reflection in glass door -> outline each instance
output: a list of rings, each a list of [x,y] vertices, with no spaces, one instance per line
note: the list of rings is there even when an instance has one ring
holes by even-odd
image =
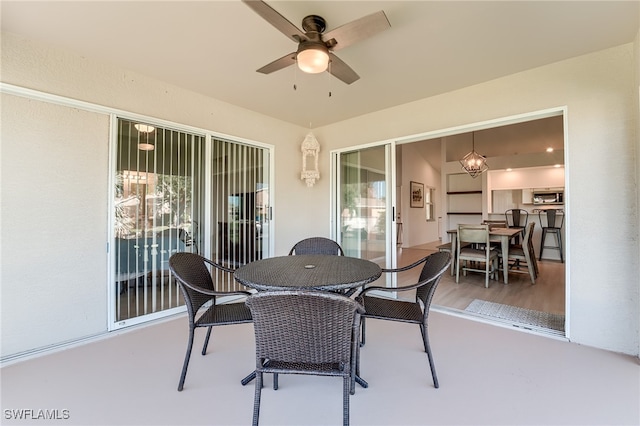
[[[392,184],[390,177],[390,149],[388,144],[354,151],[339,153],[336,158],[337,183],[336,210],[337,238],[347,256],[371,260],[384,267],[392,264],[396,251],[391,249],[395,235],[393,225]]]

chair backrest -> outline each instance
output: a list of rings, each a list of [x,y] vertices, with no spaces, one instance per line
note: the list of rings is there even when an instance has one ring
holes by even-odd
[[[419,277],[419,284],[421,284],[416,291],[416,295],[424,304],[425,315],[427,314],[436,288],[445,271],[447,271],[451,263],[452,255],[448,252],[437,252],[428,256],[424,264]]]
[[[351,358],[351,345],[353,333],[358,331],[359,316],[363,311],[362,307],[352,299],[335,293],[306,291],[275,291],[257,293],[247,298],[246,303],[252,314],[254,325],[256,344],[256,359],[269,359],[282,362],[301,363],[339,363],[348,368]]]
[[[458,244],[457,243],[458,251],[461,246],[462,247],[461,243],[485,244],[489,246],[489,225],[485,224],[459,224],[458,227],[458,234],[457,232]]]
[[[482,224],[490,225],[489,226],[489,230],[495,229],[498,228],[507,228],[509,224],[505,221],[501,220],[483,220]]]
[[[184,296],[190,316],[193,316],[203,304],[213,299],[215,301],[215,295],[209,294],[204,294],[204,292],[221,294],[221,292],[216,292],[210,271],[207,267],[208,264],[224,272],[232,273],[232,270],[209,260],[195,253],[180,252],[172,255],[169,260],[169,266],[171,271],[177,280]]]
[[[311,237],[300,241],[293,246],[288,255],[307,255],[311,254],[334,255],[345,255],[340,245],[336,242],[330,239],[322,237]]]
[[[528,220],[528,212],[523,209],[509,209],[505,211],[505,218],[509,227],[526,227]]]
[[[523,239],[523,243],[522,245],[523,249],[532,249],[533,247],[533,236],[535,224],[535,221],[531,221],[533,222],[528,223],[525,229],[525,233]]]
[[[564,213],[562,209],[546,209],[544,210],[538,210],[539,219],[542,227],[549,228],[562,228],[564,220]],[[556,222],[559,221],[559,223]]]

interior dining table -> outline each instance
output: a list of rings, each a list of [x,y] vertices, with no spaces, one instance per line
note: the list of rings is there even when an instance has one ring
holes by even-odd
[[[381,275],[382,271],[378,264],[368,260],[345,256],[331,255],[292,255],[267,258],[251,262],[238,268],[234,273],[235,280],[247,287],[261,291],[298,290],[332,291],[348,295],[359,288],[378,279]],[[256,377],[254,372],[243,379],[241,383],[245,385]],[[369,385],[362,377],[356,376],[356,382],[365,388]]]
[[[511,239],[518,235],[522,234],[522,229],[518,228],[494,228],[489,230],[490,237],[490,241],[495,242],[500,242],[501,246],[503,270],[504,279],[504,283],[508,285],[508,274],[509,266],[508,257],[510,242]],[[451,251],[455,261],[457,262],[456,256],[457,248],[457,229],[452,229],[447,231],[451,241]]]

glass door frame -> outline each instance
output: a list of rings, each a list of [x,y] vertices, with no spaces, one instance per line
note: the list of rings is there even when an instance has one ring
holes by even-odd
[[[397,266],[397,255],[396,244],[397,238],[396,215],[397,211],[396,200],[396,152],[394,139],[375,143],[348,147],[331,151],[330,178],[330,235],[333,240],[340,242],[341,228],[341,198],[342,194],[340,186],[341,178],[341,154],[360,151],[365,149],[383,146],[385,150],[385,171],[386,201],[385,209],[392,214],[386,214],[385,223],[385,257],[384,264],[380,267],[391,268]],[[395,274],[383,274],[382,279],[386,280],[386,286],[391,287],[397,286]]]

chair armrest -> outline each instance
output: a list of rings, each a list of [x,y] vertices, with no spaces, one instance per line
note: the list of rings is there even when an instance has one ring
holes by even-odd
[[[427,261],[427,257],[425,257],[409,265],[403,267],[397,268],[383,268],[381,269],[383,273],[388,272],[388,273],[401,272],[406,271],[415,267]]]
[[[234,274],[235,270],[235,269],[227,267],[219,263],[213,261],[209,259],[203,257],[202,259],[207,263],[212,266],[225,272]]]
[[[244,291],[240,290],[236,291],[220,292],[221,291],[210,290],[197,286],[195,286],[178,279],[181,284],[201,294],[209,296],[221,296],[242,295],[249,296],[253,294],[248,291]]]
[[[391,287],[373,286],[364,288],[356,297],[362,297],[367,293],[371,291],[375,291],[398,292],[413,290],[425,284],[425,282],[420,282],[407,286]]]

